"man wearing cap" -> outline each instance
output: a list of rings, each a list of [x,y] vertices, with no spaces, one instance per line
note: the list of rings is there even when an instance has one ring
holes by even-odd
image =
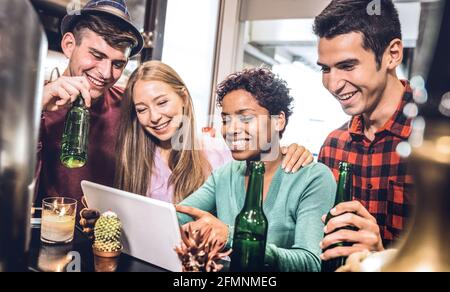
[[[114,178],[115,148],[116,133],[120,115],[120,106],[123,90],[114,86],[121,76],[129,58],[139,53],[143,46],[143,40],[138,30],[131,22],[127,7],[123,0],[111,1],[100,0],[88,2],[84,8],[69,15],[63,19],[61,28],[63,36],[61,44],[63,52],[69,60],[69,64],[62,77],[45,85],[43,97],[43,105],[38,153],[37,184],[37,205],[43,197],[71,197],[80,201],[82,193],[80,184],[81,180],[90,180],[102,184],[112,186]],[[90,127],[88,151],[88,162],[85,167],[78,169],[67,169],[60,162],[59,158],[65,118],[71,103],[76,99],[80,93],[90,109]]]

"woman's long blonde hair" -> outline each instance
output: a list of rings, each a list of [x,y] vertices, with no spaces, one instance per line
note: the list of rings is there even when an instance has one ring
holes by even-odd
[[[184,100],[184,121],[176,136],[181,143],[181,150],[172,150],[169,159],[169,168],[173,171],[168,184],[174,186],[174,193],[173,202],[178,203],[195,191],[204,183],[211,171],[211,167],[204,154],[200,149],[196,135],[195,119],[191,96],[185,84],[178,74],[170,66],[158,61],[151,61],[143,64],[132,74],[126,88],[121,110],[121,118],[117,146],[117,150],[115,186],[120,189],[145,196],[151,184],[150,179],[153,171],[155,150],[159,141],[145,131],[138,120],[133,100],[134,88],[138,81],[158,81],[163,82],[170,86]]]

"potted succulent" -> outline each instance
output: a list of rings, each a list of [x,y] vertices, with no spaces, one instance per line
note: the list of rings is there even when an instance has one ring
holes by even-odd
[[[111,212],[107,212],[102,214],[96,223],[94,231],[95,240],[93,246],[93,252],[95,256],[95,267],[97,272],[112,272],[116,270],[118,259],[122,252],[121,236],[122,228],[121,222],[116,213]]]

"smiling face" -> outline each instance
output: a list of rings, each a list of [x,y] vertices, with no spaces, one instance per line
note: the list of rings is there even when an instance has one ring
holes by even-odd
[[[324,38],[320,38],[319,43],[319,59],[318,64],[322,67],[323,81],[324,86],[340,103],[345,113],[352,116],[373,112],[380,102],[386,87],[388,76],[384,61],[378,69],[374,53],[363,48],[363,34],[353,32],[348,34],[340,35],[330,39]]]
[[[72,33],[67,33],[64,37],[62,43],[63,50],[65,54],[69,59],[68,75],[73,76],[85,76],[91,85],[90,92],[93,99],[99,98],[119,80],[127,63],[129,55],[130,49],[116,49],[108,45],[106,41],[99,35],[88,29],[84,29],[78,45],[75,38]]]
[[[148,133],[157,139],[162,142],[169,142],[179,130],[183,116],[184,101],[180,95],[176,93],[174,89],[166,83],[159,81],[147,81],[139,80],[135,85],[134,89],[133,100],[139,122]]]
[[[277,124],[278,119],[271,119],[269,112],[267,109],[259,105],[256,99],[247,91],[241,89],[230,92],[224,96],[222,104],[222,134],[228,146],[232,153],[233,158],[240,161],[258,159],[264,153],[270,150],[279,148],[278,139],[280,131]],[[284,129],[284,123],[280,126]]]

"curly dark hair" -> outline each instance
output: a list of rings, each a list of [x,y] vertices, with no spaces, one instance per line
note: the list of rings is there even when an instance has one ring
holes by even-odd
[[[277,115],[284,111],[285,114],[287,126],[289,119],[293,112],[292,107],[293,98],[290,94],[290,90],[288,87],[286,82],[277,75],[274,74],[270,69],[264,68],[251,68],[229,75],[218,87],[217,91],[218,101],[218,105],[222,107],[224,97],[229,93],[236,90],[242,89],[252,94],[252,95],[257,101],[259,105],[267,109],[271,115]],[[280,132],[280,137],[284,132],[284,130]]]

